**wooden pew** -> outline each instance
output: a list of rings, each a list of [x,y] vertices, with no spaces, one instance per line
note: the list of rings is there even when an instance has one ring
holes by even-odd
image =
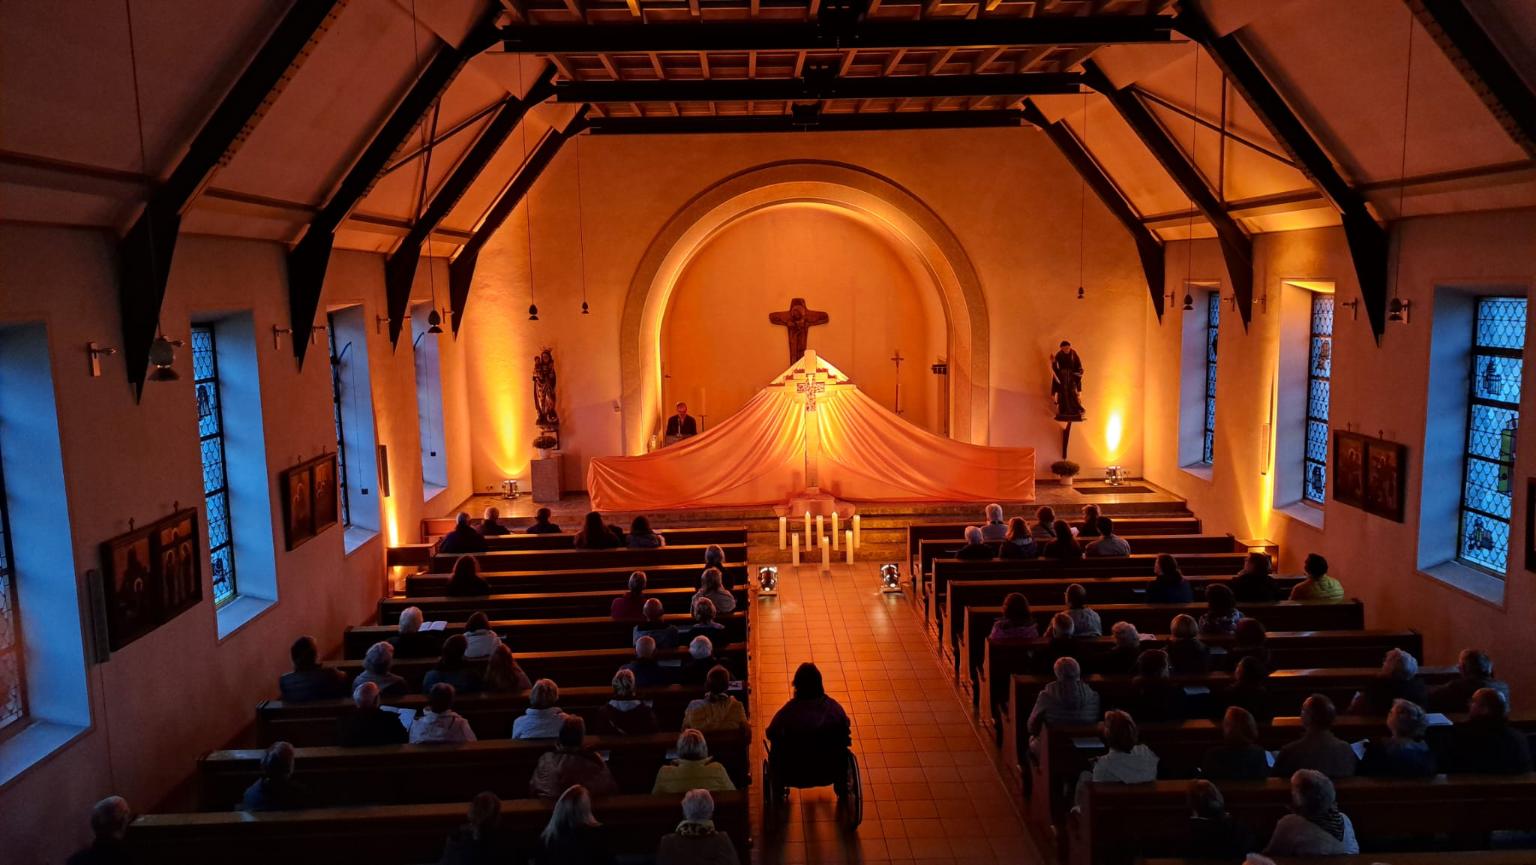
[[[613,620],[609,615],[598,617],[551,619],[497,619],[490,622],[491,629],[499,634],[514,653],[565,650],[592,647],[632,647],[631,637],[634,623]],[[398,626],[377,625],[349,627],[344,634],[343,652],[346,658],[363,658],[370,645],[398,634]],[[717,621],[724,626],[722,637],[731,643],[745,643],[747,636],[747,616],[742,610],[717,616]],[[448,636],[465,632],[465,621],[447,622],[443,630],[423,633],[423,642],[439,647]],[[680,628],[688,627],[693,620],[690,615],[672,614],[664,617],[664,621]]]
[[[676,564],[694,565],[702,570],[707,545],[691,544],[648,549],[612,549],[512,550],[470,554],[477,559],[482,571],[490,572],[539,570],[546,571],[582,570],[604,568],[646,569],[653,565]],[[747,562],[747,546],[743,543],[721,545],[727,562]],[[431,570],[448,574],[461,555],[440,554],[434,556]]]
[[[1297,715],[1303,701],[1314,692],[1326,695],[1339,707],[1347,706],[1355,693],[1375,682],[1380,674],[1380,667],[1364,668],[1332,668],[1278,669],[1269,676],[1267,688],[1271,706],[1278,716]],[[1004,715],[1004,740],[1007,766],[1021,765],[1028,746],[1027,716],[1041,690],[1054,679],[1050,676],[1014,675],[1010,681],[1009,711]],[[1133,695],[1132,676],[1092,676],[1083,678],[1100,696],[1103,710],[1127,707]],[[1173,681],[1180,685],[1209,688],[1211,693],[1207,704],[1219,702],[1221,691],[1231,684],[1232,678],[1229,673],[1211,673],[1203,676],[1195,675],[1174,676]],[[1454,667],[1420,667],[1420,676],[1430,687],[1455,679],[1457,673]],[[1210,714],[1197,705],[1192,708],[1196,715]]]
[[[1418,658],[1423,658],[1423,637],[1413,630],[1301,630],[1269,632],[1267,644],[1274,668],[1289,669],[1344,667],[1369,667],[1379,664],[1387,651],[1398,647]],[[993,641],[982,638],[984,651],[981,670],[973,670],[975,686],[981,699],[983,716],[996,719],[1001,712],[1008,710],[1008,683],[1014,674],[1047,673],[1045,669],[1035,669],[1034,650],[1045,646],[1043,641],[1035,645]],[[1233,665],[1224,654],[1235,642],[1232,637],[1204,637],[1204,641],[1214,650],[1211,659],[1214,670],[1231,673]],[[1085,657],[1112,648],[1113,638],[1107,637],[1086,641]],[[1142,649],[1165,648],[1167,637],[1149,639],[1143,634]]]
[[[265,748],[280,739],[301,747],[334,745],[340,720],[356,710],[350,698],[292,703],[275,700],[263,701],[256,709],[255,744]],[[528,708],[528,694],[476,693],[457,696],[454,709],[469,721],[479,739],[501,739],[510,736],[513,721]],[[673,686],[640,689],[639,698],[652,701],[661,730],[679,731],[687,704],[703,695],[702,687]],[[582,716],[588,723],[589,730],[597,730],[602,706],[614,697],[611,686],[605,684],[561,688],[559,706],[565,712]],[[414,694],[384,699],[385,703],[418,712],[424,709],[426,702],[424,695]],[[744,704],[749,703],[749,690],[731,692]]]
[[[262,813],[224,812],[143,815],[132,821],[126,843],[137,861],[168,865],[273,865],[331,865],[366,862],[370,865],[410,865],[438,861],[446,836],[464,823],[468,801],[458,803],[345,807]],[[681,820],[681,795],[611,797],[594,802],[595,815],[604,825],[613,852],[629,855],[654,855],[661,837]],[[502,802],[500,830],[513,850],[537,850],[537,837],[547,824],[553,804],[529,798]],[[730,834],[740,857],[749,856],[748,792],[714,793],[716,826]]]
[[[624,593],[622,584],[619,588],[585,592],[565,592],[511,593],[468,597],[450,596],[388,597],[380,600],[378,618],[380,624],[397,625],[401,611],[415,605],[422,610],[426,620],[462,621],[478,611],[498,619],[543,619],[605,616],[609,614],[612,599]],[[648,588],[645,596],[658,598],[669,612],[684,613],[689,611],[696,586],[684,586],[669,588]],[[746,609],[749,594],[744,586],[733,591],[739,609]]]
[[[951,559],[934,559],[931,576],[924,584],[924,600],[930,620],[943,616],[947,586],[951,580],[1018,580],[1036,578],[1053,580],[1129,576],[1152,576],[1156,555],[1137,553],[1128,557],[1087,559],[1075,562],[1062,562],[1044,559],[971,561]],[[1246,553],[1204,553],[1178,556],[1182,572],[1187,576],[1218,575],[1233,576],[1240,570],[1246,558]],[[943,627],[941,618],[933,624]]]
[[[566,525],[567,531],[543,534],[528,534],[522,531],[535,522],[531,517],[503,517],[499,520],[503,525],[512,530],[511,534],[487,537],[488,542],[506,544],[508,549],[557,549],[570,547],[580,527],[580,519]],[[667,537],[669,544],[686,543],[746,543],[746,526],[717,526],[677,527],[654,527],[655,532]],[[421,543],[434,544],[456,527],[457,515],[442,517],[428,517],[421,520]],[[469,522],[474,529],[480,530],[484,522],[481,517],[472,517]]]
[[[1247,547],[1240,545],[1232,535],[1169,535],[1131,536],[1119,531],[1117,522],[1117,535],[1125,538],[1137,554],[1156,554],[1167,553],[1181,556],[1200,553],[1211,553],[1246,552]],[[954,558],[953,553],[965,545],[963,538],[946,538],[942,539],[926,539],[919,542],[918,556],[920,573],[929,573],[933,560],[939,558]],[[1085,548],[1098,538],[1080,538],[1079,545]],[[1003,542],[992,542],[989,546],[1000,547]]]
[[[1172,516],[1113,516],[1118,531],[1124,534],[1142,536],[1172,534],[1199,534],[1202,529],[1201,521],[1192,514]],[[982,523],[982,514],[978,511],[977,520],[968,522],[934,522],[909,524],[907,528],[907,553],[909,561],[917,558],[920,541],[929,539],[942,540],[963,538],[965,528]],[[1071,509],[1069,523],[1081,522],[1081,509]],[[1025,519],[1032,523],[1036,508],[1026,507]],[[1060,511],[1058,516],[1068,516],[1067,511]]]
[[[1474,834],[1505,830],[1528,831],[1536,828],[1536,774],[1505,776],[1468,775],[1407,780],[1352,778],[1336,782],[1339,809],[1349,817],[1366,850],[1372,838],[1430,838],[1442,834]],[[1070,820],[1070,865],[1118,865],[1131,862],[1136,856],[1175,852],[1184,841],[1188,816],[1187,781],[1162,781],[1134,785],[1089,783],[1083,807]],[[1261,838],[1268,838],[1276,821],[1290,810],[1290,787],[1287,779],[1272,779],[1261,782],[1223,782],[1221,788],[1230,814]]]
[[[1443,851],[1383,852],[1346,856],[1306,857],[1271,857],[1277,865],[1446,865],[1449,861],[1461,865],[1536,865],[1536,850],[1457,850],[1452,857]],[[1141,858],[1136,860],[1141,865],[1234,865],[1230,860],[1159,858]]]
[[[1039,738],[1039,747],[1031,771],[1033,782],[1026,785],[1029,819],[1046,824],[1062,820],[1070,803],[1060,794],[1089,767],[1091,759],[1104,753],[1104,747],[1090,748],[1080,746],[1089,741],[1100,741],[1097,725],[1046,726]],[[1206,752],[1223,743],[1220,722],[1206,719],[1175,722],[1139,724],[1140,740],[1159,756],[1159,777],[1165,779],[1193,778]],[[1367,716],[1339,716],[1332,731],[1343,740],[1352,742],[1385,735],[1384,718]],[[1275,751],[1300,737],[1303,731],[1298,717],[1276,717],[1271,724],[1259,726],[1259,742],[1266,750]],[[1510,718],[1513,726],[1528,733],[1536,732],[1536,713],[1518,713]],[[1433,748],[1441,751],[1452,727],[1439,726],[1428,729],[1427,739]],[[1448,716],[1455,724],[1465,720],[1465,714]]]
[[[294,779],[305,787],[312,800],[328,806],[462,802],[487,789],[505,800],[529,797],[528,782],[540,757],[553,749],[551,741],[496,739],[456,745],[401,745],[363,748],[307,747],[297,748]],[[666,732],[643,736],[588,736],[588,747],[607,754],[607,763],[622,793],[650,793],[658,771],[677,744],[678,733]],[[213,751],[199,759],[197,771],[200,809],[223,810],[239,807],[245,789],[260,777],[260,763],[266,749]],[[707,738],[711,756],[726,768],[737,788],[745,788],[749,780],[750,732],[743,730],[709,732]]]
[[[627,646],[620,648],[602,648],[517,654],[516,660],[531,679],[550,678],[562,686],[601,685],[609,684],[616,670],[634,658],[634,649]],[[437,658],[410,658],[395,660],[391,671],[405,678],[412,690],[419,691],[425,674],[436,666]],[[741,642],[715,647],[716,654],[737,680],[746,678],[746,645]],[[362,661],[354,658],[333,662],[350,680],[362,672]],[[675,649],[658,650],[656,658],[687,661],[688,649],[680,647]]]
[[[697,588],[704,568],[701,557],[699,562],[688,564],[632,566],[623,565],[555,571],[547,570],[513,571],[482,571],[481,575],[496,593],[549,593],[610,592],[612,597],[626,590],[628,577],[635,569],[645,570],[650,588]],[[449,583],[450,571],[414,574],[406,578],[406,596],[443,596]],[[733,587],[745,585],[748,568],[740,554],[735,559],[728,559],[724,569],[727,580]]]

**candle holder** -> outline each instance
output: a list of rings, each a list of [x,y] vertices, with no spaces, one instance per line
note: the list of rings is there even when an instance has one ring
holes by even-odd
[[[1105,480],[1108,485],[1113,486],[1119,486],[1123,484],[1125,479],[1125,474],[1122,466],[1118,465],[1108,465],[1105,469]]]
[[[895,563],[884,563],[880,569],[880,589],[882,593],[901,593],[900,578],[900,566]]]
[[[502,483],[505,492],[503,498],[509,500],[515,500],[521,496],[518,479],[505,479]]]
[[[777,596],[778,568],[774,566],[763,566],[758,569],[758,595],[763,596]]]

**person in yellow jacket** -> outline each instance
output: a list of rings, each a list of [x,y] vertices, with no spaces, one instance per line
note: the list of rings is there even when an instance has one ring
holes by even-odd
[[[661,767],[657,775],[652,794],[683,793],[696,789],[719,791],[730,791],[736,789],[724,766],[710,759],[706,741],[702,733],[695,729],[685,729],[678,739],[677,748],[678,759],[674,764]]]
[[[722,666],[716,664],[706,675],[706,696],[702,699],[693,700],[687,705],[682,727],[706,732],[735,729],[747,725],[747,719],[744,707],[735,697],[729,694],[730,672]]]
[[[1328,575],[1328,561],[1322,556],[1314,553],[1308,555],[1304,563],[1305,580],[1294,587],[1289,600],[1343,601],[1345,597],[1343,586],[1339,581]]]

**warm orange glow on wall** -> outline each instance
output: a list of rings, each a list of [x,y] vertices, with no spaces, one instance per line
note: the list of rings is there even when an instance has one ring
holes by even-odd
[[[1115,463],[1120,459],[1124,430],[1124,414],[1123,409],[1117,407],[1108,413],[1105,428],[1105,455],[1109,463]]]
[[[384,500],[385,517],[388,546],[393,547],[399,544],[398,514],[395,500],[391,497]]]

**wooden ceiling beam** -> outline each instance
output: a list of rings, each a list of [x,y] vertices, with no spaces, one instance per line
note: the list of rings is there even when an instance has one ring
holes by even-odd
[[[1514,141],[1536,159],[1536,93],[1472,14],[1465,0],[1406,0],[1415,16]]]

